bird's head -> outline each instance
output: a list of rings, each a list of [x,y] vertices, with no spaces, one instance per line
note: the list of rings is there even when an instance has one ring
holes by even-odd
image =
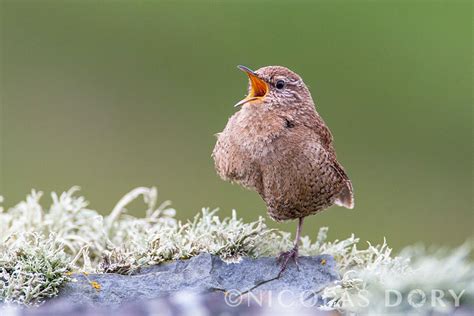
[[[312,98],[308,89],[299,75],[285,67],[279,66],[266,66],[254,71],[244,66],[239,65],[238,68],[246,73],[249,78],[249,85],[247,97],[237,103],[235,106],[242,106],[246,104],[253,104],[258,105],[264,104],[274,106],[294,106],[300,104],[313,104]]]

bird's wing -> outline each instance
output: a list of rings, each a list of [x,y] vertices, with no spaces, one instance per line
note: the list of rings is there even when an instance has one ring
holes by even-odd
[[[314,133],[318,141],[330,154],[334,156],[336,155],[335,151],[333,147],[333,138],[332,134],[324,121],[314,109],[313,107],[308,109],[302,109],[302,112],[299,113],[299,116],[303,125]]]
[[[333,138],[329,129],[322,118],[315,112],[310,114],[304,125],[315,133],[318,140],[321,145],[327,153],[329,164],[343,182],[344,186],[335,201],[335,204],[350,209],[354,208],[354,197],[352,184],[347,174],[341,164],[337,160],[336,153],[333,144]]]

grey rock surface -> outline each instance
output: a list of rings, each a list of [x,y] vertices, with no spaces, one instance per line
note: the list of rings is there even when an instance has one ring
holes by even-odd
[[[207,254],[202,254],[187,260],[183,260],[144,268],[132,275],[107,274],[73,275],[75,281],[65,284],[56,298],[50,300],[38,308],[21,308],[11,309],[0,306],[0,315],[17,316],[77,316],[81,315],[94,316],[110,316],[207,315],[330,315],[316,307],[322,303],[318,292],[331,283],[338,279],[335,262],[331,256],[299,257],[299,271],[292,262],[281,277],[277,278],[280,268],[275,258],[244,259],[237,263],[225,263],[218,257]],[[101,289],[95,289],[90,282],[97,282]]]
[[[279,279],[277,278],[279,267],[274,258],[244,259],[238,263],[225,263],[219,258],[205,253],[193,258],[145,268],[133,275],[101,274],[85,276],[81,274],[73,275],[77,282],[70,282],[64,286],[58,296],[38,308],[25,308],[0,305],[0,316],[110,316],[211,315],[244,315],[248,316],[267,315],[329,316],[340,315],[337,311],[325,311],[317,308],[323,303],[319,291],[339,278],[334,259],[327,255],[299,258],[300,270],[292,263]],[[440,313],[433,312],[417,313],[423,315],[473,315],[471,307],[463,307]],[[400,309],[388,310],[386,314],[400,314]],[[90,282],[97,282],[101,286],[100,290],[94,289]]]
[[[244,299],[237,304],[229,304],[224,293],[217,292],[196,294],[195,293],[180,292],[163,298],[124,304],[117,308],[97,307],[88,306],[72,303],[68,301],[60,300],[53,303],[49,303],[38,308],[7,310],[3,311],[0,305],[0,315],[5,316],[162,316],[214,316],[235,316],[239,315],[252,316],[268,315],[275,316],[289,316],[293,315],[302,316],[335,316],[339,314],[334,311],[323,311],[311,305],[291,304],[287,299],[282,303],[275,299],[263,301]]]
[[[86,276],[79,274],[73,276],[76,281],[67,283],[60,292],[58,297],[52,300],[68,301],[75,304],[94,306],[115,307],[125,303],[162,298],[182,291],[198,293],[221,292],[229,292],[236,295],[250,291],[254,294],[270,291],[278,292],[282,291],[295,296],[306,294],[309,298],[338,278],[334,260],[331,256],[323,255],[312,257],[299,257],[299,272],[295,264],[290,264],[281,277],[277,278],[279,271],[279,266],[274,258],[261,258],[255,259],[245,258],[237,263],[225,263],[219,257],[206,254],[201,254],[188,260],[184,260],[148,267],[133,275],[103,274],[94,274]],[[93,288],[90,282],[97,282],[100,286],[100,290]]]

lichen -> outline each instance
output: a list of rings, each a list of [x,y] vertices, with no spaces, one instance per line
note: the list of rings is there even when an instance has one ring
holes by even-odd
[[[428,250],[422,246],[407,247],[397,256],[391,256],[392,251],[384,240],[382,244],[373,246],[369,243],[367,249],[358,249],[357,242],[346,244],[336,252],[330,251],[336,258],[341,279],[323,290],[322,296],[325,301],[325,308],[357,313],[374,315],[387,314],[404,314],[410,311],[417,314],[430,314],[434,312],[444,312],[451,311],[460,306],[474,306],[474,263],[470,260],[474,250],[473,243],[469,241],[455,249],[444,249]],[[414,290],[429,298],[423,304],[411,303],[407,299]],[[400,301],[394,304],[390,302],[390,294],[396,294],[400,296]],[[453,293],[460,297],[460,305],[456,306],[454,297],[449,297],[448,293]],[[433,298],[438,295],[439,300]],[[427,298],[417,297],[423,300]]]
[[[47,238],[41,235],[33,233],[25,233],[13,244],[9,246],[5,243],[0,246],[0,302],[30,305],[41,303],[44,299],[55,296],[58,292],[61,284],[70,279],[67,273],[69,269],[69,260],[63,250],[64,246],[60,244],[52,234]]]
[[[71,276],[66,271],[131,274],[141,266],[161,263],[166,261],[189,258],[204,252],[216,255],[227,261],[238,261],[244,256],[258,257],[264,255],[271,255],[290,245],[289,234],[281,233],[268,229],[261,217],[255,222],[245,223],[233,212],[231,217],[222,219],[217,216],[217,210],[204,209],[191,221],[179,222],[174,218],[175,212],[167,201],[158,206],[156,188],[136,188],[124,196],[116,205],[108,216],[102,216],[99,212],[87,208],[88,202],[82,197],[77,195],[79,187],[74,187],[60,195],[51,193],[52,203],[49,208],[44,208],[40,202],[43,193],[34,190],[21,202],[6,211],[0,210],[0,241],[2,246],[1,263],[2,270],[0,300],[7,302],[15,302],[25,304],[40,304],[46,297],[53,296],[57,293],[59,285]],[[126,206],[141,196],[146,205],[145,216],[140,218],[127,214]],[[64,273],[54,274],[55,282],[41,277],[41,272],[50,276],[49,267],[59,263]],[[42,283],[44,288],[41,293],[35,290],[36,283]],[[38,275],[24,275],[25,270]],[[30,257],[18,257],[24,253]],[[30,277],[34,277],[34,283]]]
[[[158,206],[156,188],[139,187],[126,194],[106,217],[87,207],[88,203],[83,197],[77,196],[78,186],[61,194],[51,193],[52,203],[49,208],[45,208],[39,203],[43,193],[34,190],[21,202],[6,211],[0,206],[0,302],[36,305],[57,294],[62,283],[72,279],[71,272],[96,273],[111,273],[130,274],[143,266],[192,257],[204,252],[214,254],[229,262],[237,262],[243,257],[274,256],[291,247],[292,241],[290,233],[268,228],[262,216],[252,223],[244,223],[233,210],[231,217],[221,219],[215,210],[204,209],[191,220],[182,223],[174,218],[176,212],[167,201]],[[359,312],[382,311],[383,307],[373,302],[383,302],[384,289],[390,288],[405,293],[414,287],[423,289],[434,288],[465,290],[462,302],[472,302],[474,298],[474,267],[469,257],[472,252],[472,242],[450,252],[431,254],[418,247],[407,249],[398,256],[393,255],[385,240],[379,246],[369,244],[361,249],[359,239],[352,235],[344,240],[327,241],[328,229],[322,226],[314,242],[306,235],[301,240],[300,255],[330,254],[335,258],[341,279],[320,292],[325,301],[325,308]],[[128,215],[126,207],[140,196],[147,207],[142,218]],[[369,309],[356,303],[362,293],[367,293],[372,303]],[[101,286],[96,281],[90,280],[91,287],[100,292]]]

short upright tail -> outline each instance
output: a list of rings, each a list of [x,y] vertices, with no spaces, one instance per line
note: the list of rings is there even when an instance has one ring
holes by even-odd
[[[350,180],[346,180],[345,185],[337,197],[335,201],[335,204],[349,209],[353,209],[354,207],[354,198],[352,184]]]

